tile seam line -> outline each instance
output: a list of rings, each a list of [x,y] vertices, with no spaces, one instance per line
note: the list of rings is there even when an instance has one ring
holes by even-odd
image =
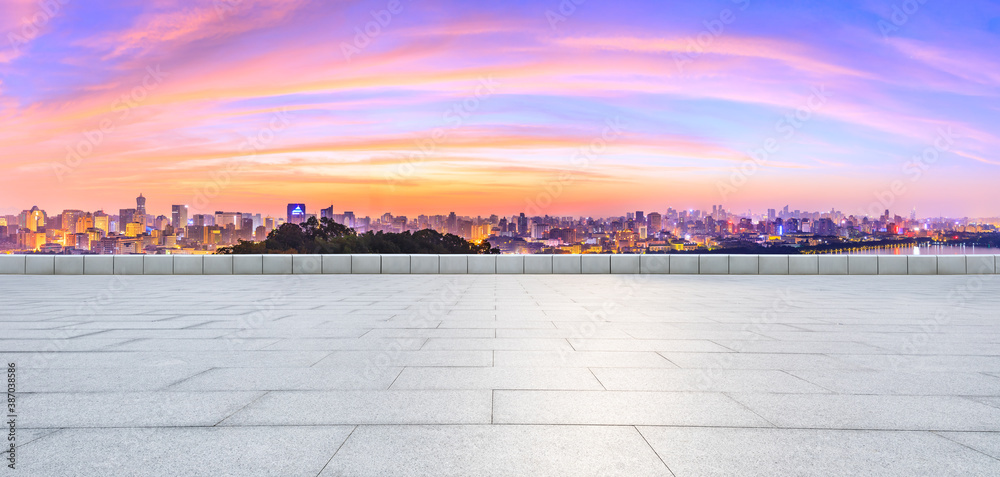
[[[327,462],[320,470],[317,474],[318,477],[322,474],[332,461],[339,452],[347,442],[353,435],[353,434],[357,429],[361,425],[355,425],[349,434],[340,445],[336,450],[331,457]]]
[[[656,450],[649,442],[645,435],[639,430],[637,424],[630,427],[632,427],[640,436],[650,449],[657,457],[664,466],[672,476],[676,477],[676,475],[669,466],[659,454]]]
[[[170,388],[177,385],[189,380],[218,368],[213,367],[209,367],[209,368],[194,374],[195,375],[188,376],[167,385],[157,390],[151,392],[157,392],[170,391],[169,387]]]
[[[549,427],[614,427],[621,428],[637,426],[655,428],[706,429],[747,429],[777,431],[818,431],[841,432],[880,432],[903,433],[980,433],[1000,435],[1000,430],[958,429],[931,429],[925,428],[907,429],[903,428],[809,427],[775,427],[751,425],[745,426],[721,425],[649,424],[619,423],[613,424],[591,423],[551,423],[517,422],[476,423],[470,422],[441,423],[429,422],[398,423],[355,423],[289,424],[244,424],[228,426],[202,425],[130,426],[56,426],[22,427],[22,429],[54,429],[62,431],[105,429],[227,429],[250,428],[318,428],[356,426],[408,426],[423,427],[430,426],[453,427],[474,426]]]
[[[761,415],[744,403],[731,396],[729,392],[718,393],[724,395],[728,399],[738,404],[744,408],[748,411],[755,415],[775,428],[781,428],[777,425]]]
[[[257,397],[235,411],[231,413],[222,419],[211,426],[213,428],[218,426],[226,420],[230,418],[238,413],[242,411],[251,405],[257,402],[272,391],[265,391]]]
[[[985,452],[955,440],[945,435],[949,432],[965,432],[963,431],[930,431],[930,433],[973,451],[986,456],[996,461],[1000,461],[1000,458],[996,457]]]

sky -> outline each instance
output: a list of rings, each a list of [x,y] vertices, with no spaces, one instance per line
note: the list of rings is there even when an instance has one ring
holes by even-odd
[[[194,214],[222,210],[283,214],[288,202],[305,202],[310,212],[329,206],[363,215],[441,213],[607,216],[632,211],[723,207],[735,211],[783,208],[879,215],[886,207],[901,215],[990,217],[1000,215],[1000,2],[919,0],[715,0],[695,1],[569,0],[478,2],[428,0],[326,1],[290,0],[0,0],[0,213],[15,213],[35,205],[51,211],[131,208],[141,192],[151,213],[169,214],[171,204],[188,204]]]

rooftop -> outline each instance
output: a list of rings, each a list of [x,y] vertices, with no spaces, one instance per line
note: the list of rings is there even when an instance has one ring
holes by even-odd
[[[17,364],[17,465],[24,475],[642,475],[999,475],[1000,471],[1000,282],[995,276],[458,275],[57,276],[1,276],[0,359]]]

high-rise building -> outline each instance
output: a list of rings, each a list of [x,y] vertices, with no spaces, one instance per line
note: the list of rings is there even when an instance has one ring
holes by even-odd
[[[213,226],[215,225],[214,216],[207,214],[197,214],[193,216],[193,224],[191,225],[202,227]]]
[[[320,214],[320,219],[328,219],[333,220],[334,218],[333,206],[331,205],[330,207],[323,209],[321,209]]]
[[[44,227],[46,223],[47,219],[45,211],[41,210],[37,206],[33,206],[30,210],[25,210],[21,212],[18,218],[18,225],[23,228],[26,228],[33,232],[37,232],[39,228]]]
[[[61,229],[75,234],[78,219],[86,213],[80,210],[64,210],[61,215]]]
[[[215,221],[215,225],[222,227],[226,227],[228,225],[233,225],[235,229],[239,229],[242,225],[242,214],[237,212],[232,212],[216,211],[214,215]]]
[[[93,214],[94,222],[93,227],[102,231],[104,236],[111,232],[110,225],[110,217],[102,211],[98,211]]]
[[[188,205],[172,205],[172,222],[171,222],[175,229],[179,231],[184,229],[188,224]]]
[[[118,232],[123,234],[126,233],[127,228],[127,224],[135,222],[136,215],[137,213],[137,209],[120,209],[118,222],[117,225]]]
[[[135,237],[141,234],[145,231],[145,226],[136,222],[129,222],[125,224],[125,230],[124,232],[127,237]]]
[[[656,212],[653,212],[648,215],[649,223],[649,231],[654,234],[656,234],[662,231],[662,215]]]
[[[136,214],[145,216],[146,212],[146,208],[145,204],[147,199],[143,197],[141,193],[136,199],[137,205],[135,210]]]
[[[291,203],[287,205],[287,223],[299,224],[305,221],[305,217],[307,216],[306,209],[306,205],[301,203]]]
[[[76,221],[75,225],[73,227],[72,231],[77,234],[84,233],[89,229],[94,227],[94,218],[92,214],[87,213],[79,216]]]

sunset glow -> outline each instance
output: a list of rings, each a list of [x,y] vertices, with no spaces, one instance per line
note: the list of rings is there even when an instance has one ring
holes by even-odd
[[[315,2],[302,0],[128,1],[95,2],[2,0],[0,28],[5,34],[0,56],[0,214],[32,207],[118,210],[142,192],[155,212],[168,213],[170,204],[190,204],[194,213],[244,209],[280,214],[289,201],[372,214],[465,213],[602,214],[641,209],[705,207],[720,203],[737,211],[779,206],[860,213],[902,184],[887,206],[905,212],[916,206],[922,215],[997,216],[1000,170],[1000,5],[993,1],[915,3],[911,14],[890,2],[716,0],[707,2],[644,2],[640,1],[462,2],[422,1]]]

